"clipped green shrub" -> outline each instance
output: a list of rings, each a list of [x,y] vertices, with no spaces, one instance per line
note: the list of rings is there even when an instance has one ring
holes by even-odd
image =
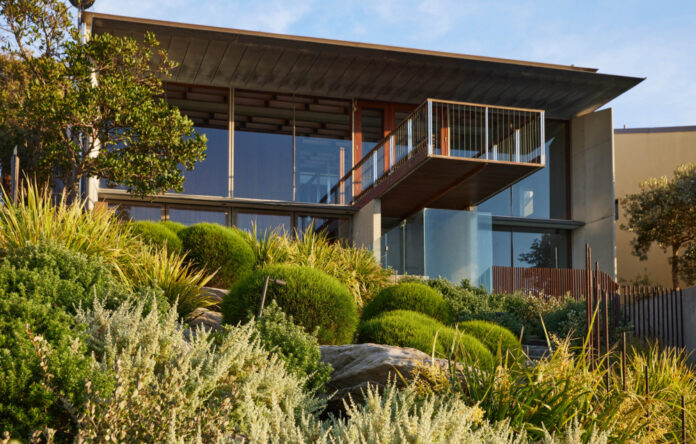
[[[473,336],[457,332],[453,329],[424,314],[407,310],[397,310],[383,313],[376,317],[360,323],[358,328],[357,339],[359,343],[373,342],[374,343],[414,348],[429,354],[435,353],[436,357],[448,357],[453,349],[457,351],[464,351],[472,360],[476,360],[483,368],[491,368],[493,364],[493,357],[486,347]]]
[[[384,289],[364,307],[361,319],[368,320],[382,313],[395,310],[410,310],[425,314],[437,320],[446,324],[451,324],[453,320],[452,310],[441,294],[424,284],[415,282],[404,282]]]
[[[275,353],[283,360],[287,371],[296,375],[305,380],[305,388],[310,391],[320,390],[329,380],[332,369],[330,365],[322,363],[318,342],[316,336],[306,332],[304,328],[294,323],[292,316],[287,317],[274,301],[271,301],[270,305],[264,308],[262,317],[257,320],[254,326],[256,331],[256,337],[267,351]]]
[[[487,321],[477,320],[460,322],[457,327],[463,332],[472,335],[484,344],[494,355],[498,355],[499,349],[503,358],[508,355],[515,359],[519,359],[523,356],[522,348],[517,337],[516,337],[507,329],[501,326]]]
[[[246,241],[235,231],[216,224],[206,223],[199,223],[186,228],[178,233],[182,241],[183,249],[188,252],[189,259],[199,267],[203,267],[210,272],[218,271],[209,284],[218,287],[227,287],[231,285],[250,270],[254,263],[254,255]]]
[[[168,251],[180,251],[182,248],[182,243],[177,234],[166,226],[158,222],[148,221],[140,221],[132,223],[132,230],[142,238],[145,243],[152,245],[162,246],[166,245]]]
[[[273,299],[285,313],[293,317],[294,321],[305,328],[307,332],[313,332],[318,328],[317,336],[320,344],[343,344],[351,342],[358,320],[356,307],[352,297],[348,291],[340,282],[323,272],[312,268],[292,265],[271,265],[250,273],[232,287],[223,301],[222,308],[224,322],[231,323],[243,322],[256,315],[260,302],[265,276],[285,281],[285,286],[270,283],[266,299],[267,304]]]
[[[187,226],[181,223],[170,221],[159,221],[158,223],[178,235],[181,231],[185,229]]]

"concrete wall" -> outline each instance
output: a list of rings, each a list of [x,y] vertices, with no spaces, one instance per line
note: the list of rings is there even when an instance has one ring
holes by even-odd
[[[584,226],[572,231],[572,268],[585,268],[585,244],[590,243],[593,262],[597,261],[601,270],[613,277],[616,276],[614,200],[614,150],[613,114],[612,109],[601,110],[575,118],[571,122],[571,219],[585,222]]]
[[[639,182],[652,177],[666,176],[671,177],[674,170],[679,164],[696,162],[696,126],[692,127],[615,130],[616,183],[615,187],[616,197],[621,198],[628,194],[639,192]],[[653,244],[646,261],[641,261],[631,253],[631,240],[636,236],[619,228],[625,220],[624,210],[620,208],[616,234],[618,275],[620,280],[630,283],[646,277],[649,283],[672,287],[671,271],[668,261],[669,255],[657,246]]]
[[[352,238],[355,246],[366,248],[372,251],[378,263],[381,263],[381,203],[379,199],[374,199],[358,211],[353,217],[352,228],[353,234]]]

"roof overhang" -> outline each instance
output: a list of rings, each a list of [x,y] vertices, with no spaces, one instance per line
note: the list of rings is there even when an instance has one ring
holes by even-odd
[[[147,30],[153,32],[172,59],[179,63],[173,74],[172,81],[197,85],[240,88],[351,99],[364,99],[402,103],[419,104],[429,97],[494,105],[544,109],[550,118],[568,119],[597,109],[642,81],[640,78],[596,73],[596,69],[501,59],[305,37],[283,35],[108,15],[85,11],[83,19],[93,34],[107,33],[140,39]]]

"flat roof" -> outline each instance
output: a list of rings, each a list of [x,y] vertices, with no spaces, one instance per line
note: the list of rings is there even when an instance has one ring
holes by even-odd
[[[597,69],[408,48],[206,26],[111,15],[84,11],[83,18],[91,32],[141,38],[146,31],[153,32],[172,59],[180,63],[173,74],[172,81],[201,85],[263,90],[351,99],[359,99],[417,104],[429,97],[504,106],[544,109],[549,117],[569,118],[595,110],[644,80],[640,78],[597,73]]]
[[[680,126],[658,127],[627,128],[619,128],[614,130],[616,134],[622,134],[645,133],[657,133],[680,132],[692,132],[696,131],[696,125],[692,126]]]

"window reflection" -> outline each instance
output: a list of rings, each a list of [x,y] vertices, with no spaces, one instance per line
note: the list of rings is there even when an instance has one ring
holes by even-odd
[[[118,218],[123,220],[144,221],[157,221],[161,220],[162,212],[160,207],[144,206],[137,206],[114,204],[109,204],[109,208],[114,209]]]
[[[261,236],[265,233],[274,232],[278,234],[285,234],[291,232],[291,217],[287,215],[259,214],[249,213],[238,213],[236,224],[237,228],[251,232],[252,233],[255,226],[256,228],[257,235]]]
[[[218,196],[227,197],[229,193],[229,176],[228,172],[229,158],[229,143],[228,130],[224,129],[200,127],[194,127],[199,134],[205,134],[207,138],[206,158],[201,162],[196,163],[192,171],[184,170],[183,174],[185,181],[183,186],[185,194]]]
[[[349,224],[347,219],[322,218],[318,218],[310,216],[298,216],[297,221],[297,228],[299,236],[303,236],[306,231],[310,230],[316,233],[323,233],[331,240],[348,239],[350,235],[349,230]]]
[[[226,225],[226,215],[224,212],[212,211],[190,210],[180,209],[169,209],[169,220],[175,222],[181,223],[185,225],[192,225],[198,223],[215,223],[221,225]]]
[[[239,131],[235,133],[235,140],[234,157],[235,161],[234,172],[234,193],[236,197],[292,201],[292,157],[293,144],[292,135]]]

